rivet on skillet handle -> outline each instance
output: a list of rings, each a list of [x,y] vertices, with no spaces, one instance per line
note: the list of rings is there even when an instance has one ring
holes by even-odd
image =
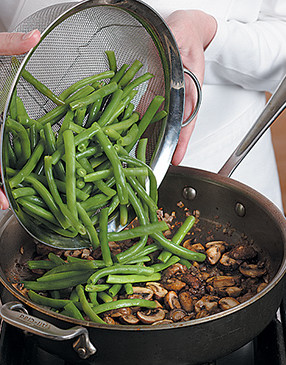
[[[184,73],[185,73],[189,76],[190,76],[195,85],[197,92],[197,101],[195,106],[190,116],[182,123],[182,127],[184,127],[188,125],[195,117],[197,114],[201,104],[202,99],[202,95],[201,88],[200,84],[196,76],[189,70],[185,68],[184,69]]]
[[[79,357],[83,359],[87,359],[97,351],[89,339],[88,331],[86,328],[78,326],[65,330],[59,328],[41,319],[30,315],[22,304],[18,302],[10,302],[3,305],[0,309],[0,315],[4,321],[16,327],[28,332],[53,340],[63,341],[78,337],[78,338],[73,345],[74,350],[78,353]]]

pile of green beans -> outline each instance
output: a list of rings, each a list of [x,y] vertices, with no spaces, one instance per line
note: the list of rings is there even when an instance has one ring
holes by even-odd
[[[31,85],[55,104],[54,108],[36,120],[30,118],[21,99],[15,91],[11,99],[8,116],[5,124],[6,130],[4,141],[4,168],[13,197],[17,205],[17,213],[48,231],[70,238],[80,235],[84,239],[94,248],[101,246],[106,262],[113,264],[108,249],[108,236],[102,227],[106,227],[111,215],[120,214],[120,222],[124,227],[129,220],[127,206],[138,204],[135,200],[140,199],[140,203],[152,210],[157,210],[157,189],[156,180],[150,167],[144,163],[138,164],[136,157],[126,162],[121,157],[128,154],[140,140],[149,124],[167,115],[161,108],[165,99],[157,94],[147,107],[146,112],[140,115],[132,102],[138,91],[137,87],[154,77],[148,72],[135,76],[143,65],[138,59],[129,66],[125,64],[119,68],[113,51],[105,51],[110,69],[100,73],[79,80],[57,95],[26,70],[22,71],[21,76]],[[147,179],[150,179],[150,193],[145,189]],[[161,227],[155,232],[151,231],[157,234],[168,227]],[[135,198],[130,198],[130,194],[136,194]],[[18,63],[14,57],[12,62]]]
[[[132,294],[132,284],[160,280],[162,271],[177,262],[190,266],[192,261],[204,261],[205,255],[188,250],[180,244],[195,222],[194,217],[188,217],[172,241],[166,238],[163,233],[170,228],[165,221],[158,221],[156,212],[158,196],[156,179],[151,169],[146,163],[147,140],[143,136],[148,125],[165,117],[166,113],[162,108],[164,97],[155,95],[142,116],[137,112],[132,101],[138,92],[137,87],[154,77],[148,72],[136,77],[143,64],[137,59],[129,66],[125,64],[119,68],[113,51],[105,51],[110,69],[78,81],[71,85],[59,95],[55,94],[26,71],[22,71],[22,77],[55,104],[54,108],[36,120],[30,118],[21,99],[13,92],[5,126],[7,132],[4,137],[4,166],[13,197],[18,205],[17,210],[23,216],[44,229],[69,238],[79,235],[89,243],[92,250],[101,249],[101,259],[88,261],[75,260],[65,261],[50,253],[48,260],[29,261],[29,269],[49,270],[35,281],[23,281],[32,301],[58,310],[67,315],[80,319],[86,317],[95,322],[103,323],[99,314],[112,309],[130,306],[155,307],[155,302],[143,300],[121,299],[113,300],[121,294]],[[139,224],[118,232],[107,232],[108,220],[116,213],[120,215],[120,222],[124,227],[129,221],[129,207],[133,208]],[[134,243],[130,248],[114,256],[110,250],[109,243],[133,239]],[[158,262],[152,263],[150,254],[158,251]],[[136,145],[136,158],[128,154]],[[45,297],[36,291],[48,291]],[[62,296],[68,289],[70,297]]]

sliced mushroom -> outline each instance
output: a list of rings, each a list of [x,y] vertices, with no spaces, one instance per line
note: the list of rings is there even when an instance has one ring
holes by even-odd
[[[132,314],[128,314],[130,315],[125,315],[121,317],[121,320],[125,323],[132,325],[138,324],[139,322],[139,318],[138,318],[134,315]]]
[[[133,287],[133,294],[129,295],[128,296],[129,299],[142,299],[151,300],[153,296],[153,292],[151,289],[144,287]]]
[[[203,253],[205,252],[205,248],[202,244],[198,243],[193,243],[191,239],[189,239],[183,242],[183,247],[184,247],[192,251],[199,252],[199,253]]]
[[[219,265],[222,270],[227,271],[232,271],[238,268],[239,264],[235,259],[231,258],[228,252],[226,253],[224,253],[219,261]]]
[[[211,313],[215,311],[218,307],[218,302],[219,298],[215,296],[207,295],[205,296],[204,296],[199,300],[195,303],[195,309],[196,313],[198,313],[204,309],[209,313]]]
[[[252,264],[247,264],[245,261],[241,266],[240,264],[239,270],[244,276],[253,278],[257,278],[262,276],[267,272],[266,268],[259,268],[258,265]]]
[[[167,290],[172,291],[179,291],[185,287],[186,285],[186,283],[174,277],[169,279],[165,282],[164,281],[164,286]]]
[[[260,284],[257,288],[257,293],[261,292],[268,284],[264,282]]]
[[[234,307],[240,304],[237,300],[232,297],[226,297],[219,300],[219,305],[221,309],[226,310]]]
[[[243,260],[252,259],[256,257],[257,257],[257,252],[252,246],[244,244],[242,244],[233,248],[229,253],[230,257],[231,257],[237,260]]]
[[[232,276],[219,276],[212,278],[207,281],[209,283],[216,289],[224,289],[228,287],[232,287],[235,286],[236,282],[236,277]]]
[[[170,324],[174,322],[170,319],[162,319],[164,320],[157,321],[151,324],[153,325],[157,325]]]
[[[120,317],[132,314],[132,309],[129,307],[125,307],[127,308],[122,308],[114,310],[112,310],[110,316],[114,318]]]
[[[179,299],[181,306],[185,311],[189,313],[193,311],[193,302],[191,293],[187,291],[183,291],[179,293]]]
[[[168,291],[168,290],[165,289],[160,283],[156,282],[147,282],[146,285],[147,288],[151,290],[152,290],[153,294],[155,299],[159,300],[163,298],[167,295]]]
[[[165,312],[164,310],[160,308],[155,308],[157,309],[154,309],[146,311],[139,311],[137,312],[137,316],[140,320],[142,322],[146,324],[153,324],[154,322],[161,321],[165,318]]]
[[[221,256],[221,251],[219,247],[220,246],[214,245],[207,249],[206,253],[208,262],[212,265],[214,265],[220,260]]]
[[[186,311],[180,308],[176,308],[178,309],[174,309],[169,312],[168,317],[169,318],[174,322],[176,322],[180,321],[187,315]]]
[[[181,308],[180,302],[178,296],[175,291],[171,291],[165,296],[164,300],[165,304],[166,305],[168,309]]]
[[[117,324],[116,322],[112,317],[108,316],[104,316],[104,321],[108,324],[114,325]]]
[[[238,287],[234,286],[230,286],[232,287],[227,287],[225,290],[227,294],[229,297],[233,297],[235,298],[241,295],[242,289]]]
[[[195,318],[197,319],[205,317],[209,315],[209,312],[205,309],[204,309],[200,311],[196,314]]]
[[[169,278],[170,278],[176,274],[179,273],[183,273],[187,272],[187,267],[179,263],[177,263],[167,268],[164,272],[164,278],[168,279]]]

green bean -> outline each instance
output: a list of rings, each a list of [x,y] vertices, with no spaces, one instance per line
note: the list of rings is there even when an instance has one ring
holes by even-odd
[[[102,301],[106,303],[111,302],[113,301],[112,297],[105,292],[98,292],[97,295],[97,297],[101,299]]]
[[[42,276],[37,279],[37,282],[51,282],[65,280],[75,279],[82,276],[83,272],[79,271],[75,270],[77,271],[67,271],[53,274],[45,275]],[[92,272],[92,271],[86,271],[85,273],[87,276],[88,272],[91,276]]]
[[[81,260],[83,261],[71,262],[67,263],[64,265],[59,265],[56,267],[45,273],[45,276],[51,275],[59,273],[74,271],[78,271],[80,272],[85,271],[89,271],[94,270],[105,267],[104,261],[100,260]]]
[[[51,251],[48,255],[49,260],[56,264],[57,265],[62,265],[67,263],[61,258],[57,255],[52,252]]]
[[[24,198],[20,198],[16,200],[22,207],[25,212],[29,214],[30,212],[33,216],[34,215],[38,216],[44,219],[53,224],[57,225],[59,223],[51,212],[37,205],[25,200]]]
[[[70,302],[64,306],[64,309],[69,317],[76,318],[74,319],[84,320],[84,318],[81,313],[73,302]]]
[[[129,261],[128,260],[128,264],[134,264],[143,263],[151,261],[151,258],[148,256],[140,256],[140,257],[133,259]]]
[[[135,257],[145,246],[147,242],[149,236],[145,235],[135,244],[129,248],[124,251],[117,254],[116,257],[117,261],[122,264],[134,259],[134,255]]]
[[[142,299],[121,299],[119,300],[101,304],[95,307],[93,307],[93,311],[97,314],[99,314],[107,311],[128,307],[143,307],[153,309],[155,309],[157,306],[156,302],[150,300]]]
[[[17,158],[15,153],[12,147],[8,138],[4,138],[3,141],[4,147],[6,152],[4,156],[4,157],[8,158],[8,161],[6,161],[6,166],[9,166],[16,167],[17,162]]]
[[[107,283],[112,284],[121,284],[132,283],[130,284],[137,283],[150,282],[157,281],[161,280],[161,274],[159,273],[155,273],[149,276],[143,275],[118,275],[110,274],[106,280]]]
[[[106,72],[99,73],[82,79],[78,81],[70,86],[65,90],[61,93],[59,97],[63,100],[66,100],[66,98],[78,90],[89,84],[91,84],[96,81],[98,80],[102,80],[108,78],[110,78],[114,76],[114,72],[112,71],[104,71]]]
[[[131,82],[123,89],[123,93],[122,98],[126,97],[134,88],[138,86],[144,82],[149,80],[155,76],[148,72],[144,74],[135,79]]]
[[[23,102],[21,98],[17,96],[16,99],[16,103],[17,117],[13,120],[16,120],[22,125],[25,127],[29,127],[34,124],[32,123],[31,122],[31,121],[24,106]]]
[[[134,265],[123,265],[117,264],[112,266],[104,268],[103,268],[97,271],[89,277],[87,283],[90,284],[90,283],[95,284],[99,281],[98,280],[102,278],[111,274],[140,274],[148,276],[148,275],[152,275],[155,271],[151,268],[145,267],[141,267]]]
[[[103,99],[102,97],[98,97],[91,106],[90,109],[89,114],[85,127],[89,127],[98,117],[103,101]]]
[[[156,244],[150,244],[146,246],[135,252],[133,257],[130,258],[134,260],[135,260],[140,257],[148,255],[154,252],[160,249],[159,248]],[[126,263],[126,260],[122,261],[124,262],[119,262],[122,263]],[[128,250],[124,251],[125,252]],[[131,250],[131,247],[130,248]]]
[[[114,51],[110,50],[109,50],[105,51],[105,52],[107,56],[110,70],[115,72],[115,74],[117,70],[117,66],[116,59]]]
[[[133,287],[131,283],[126,283],[125,285],[124,283],[124,288],[127,295],[132,295],[134,291],[133,292]]]
[[[134,190],[142,200],[143,201],[145,202],[150,209],[151,210],[156,211],[158,210],[158,206],[157,205],[151,197],[147,194],[145,190],[142,186],[134,177],[130,176],[127,177],[128,181]]]
[[[99,180],[95,182],[95,186],[103,193],[109,197],[112,197],[116,195],[117,193],[117,191],[111,188],[102,180]]]
[[[52,156],[45,156],[44,161],[44,165],[46,178],[48,183],[49,189],[56,203],[59,207],[64,216],[69,220],[72,225],[80,234],[84,235],[86,232],[85,228],[73,215],[62,201],[62,200],[58,191],[55,181],[53,177],[52,166]]]
[[[70,300],[62,299],[55,299],[44,296],[37,293],[32,290],[29,290],[28,293],[29,296],[32,301],[37,304],[46,306],[54,308],[62,308],[69,303],[71,303],[71,301]]]
[[[110,123],[112,119],[111,119],[114,115],[115,111],[118,107],[119,103],[120,103],[123,92],[121,89],[118,89],[112,94],[111,99],[108,103],[100,117],[98,121],[98,125],[102,127],[109,124]]]
[[[115,211],[119,204],[119,200],[118,195],[115,195],[111,200],[111,201],[108,207],[108,214],[109,216]],[[99,220],[99,216],[97,215],[95,215],[91,217],[91,220],[93,225],[97,224]]]
[[[22,150],[22,155],[20,161],[18,161],[18,165],[21,166],[28,161],[31,155],[31,151],[30,140],[27,132],[23,125],[19,124],[19,123],[8,116],[6,120],[6,124],[7,128],[12,129],[16,132],[21,144]]]
[[[96,90],[92,93],[84,98],[83,98],[73,101],[69,104],[72,111],[82,107],[85,107],[91,104],[96,101],[99,97],[103,97],[107,96],[111,94],[118,89],[118,87],[117,83],[113,82],[112,82],[108,84],[97,90]]]
[[[110,197],[109,197],[104,194],[98,194],[89,198],[81,203],[82,207],[87,211],[93,210],[96,208],[94,207],[99,207],[105,205],[110,199]]]
[[[189,250],[184,247],[175,244],[171,241],[164,237],[164,236],[157,233],[152,233],[151,236],[154,240],[158,242],[162,247],[173,254],[185,259],[193,261],[203,262],[204,261],[206,257],[204,254],[192,251]]]
[[[119,241],[137,238],[146,235],[146,231],[150,235],[154,233],[155,234],[154,232],[159,232],[164,231],[168,229],[168,226],[166,222],[162,221],[155,223],[149,223],[144,226],[140,226],[132,228],[133,229],[124,230],[120,232],[109,232],[108,234],[108,238],[109,242],[112,241]]]
[[[125,73],[125,72],[129,66],[128,64],[123,64],[120,68],[111,79],[110,82],[114,82],[118,83]]]
[[[87,182],[92,182],[97,181],[102,179],[106,179],[108,177],[112,176],[113,170],[112,168],[109,169],[100,171],[96,171],[86,175],[84,178],[84,181]]]
[[[24,178],[30,174],[33,170],[40,159],[44,151],[44,141],[43,143],[42,139],[36,147],[28,161],[26,163],[21,170],[17,172],[17,174],[12,177],[9,181],[9,183],[12,189],[13,188],[17,186],[17,185],[23,182]]]
[[[68,129],[70,129],[70,126],[73,121],[74,117],[74,113],[70,110],[68,110],[65,116],[61,125],[61,127],[58,133],[57,143],[56,141],[56,143],[58,147],[61,143],[63,143],[63,132]],[[55,152],[56,148],[55,148],[49,153],[51,154]]]
[[[66,105],[61,105],[63,106],[58,106],[51,110],[41,117],[37,119],[37,122],[41,124],[42,126],[47,123],[50,122],[52,126],[54,124],[64,116],[68,108],[68,106]]]
[[[123,146],[127,146],[131,144],[134,145],[135,142],[137,142],[138,138],[137,138],[139,130],[137,124],[133,124],[132,126],[125,136],[121,137],[118,139],[118,143]]]
[[[164,118],[168,115],[168,112],[165,110],[161,110],[157,112],[154,116],[151,121],[151,123],[154,123],[158,121],[163,119]]]
[[[37,128],[35,124],[33,124],[30,128],[30,139],[31,151],[33,151],[36,146],[38,142],[39,136]]]
[[[116,131],[113,129],[109,127],[105,127],[104,129],[104,133],[106,134],[108,138],[114,141],[116,141],[121,138],[122,138],[120,134]]]
[[[54,262],[47,260],[29,260],[27,263],[28,267],[30,270],[41,269],[46,269],[46,270],[54,268],[56,266],[57,266]]]
[[[88,215],[85,210],[80,203],[77,203],[77,210],[79,214],[79,216],[85,227],[89,237],[89,239],[93,248],[95,248],[99,247],[100,244],[99,239],[97,232],[92,223]]]
[[[118,83],[118,85],[122,88],[123,88],[132,80],[135,75],[143,65],[139,60],[135,60]]]
[[[81,189],[85,186],[85,183],[83,179],[80,178],[76,180],[76,188]]]
[[[17,106],[16,102],[17,96],[17,89],[15,88],[12,95],[10,100],[9,111],[10,115],[12,119],[16,120],[17,116]]]
[[[106,284],[87,284],[85,287],[85,291],[90,292],[99,292],[104,291],[110,288],[110,285]]]
[[[188,260],[184,259],[180,259],[179,263],[180,262],[183,266],[184,264],[189,270],[192,266],[192,262],[191,264]]]
[[[97,292],[89,292],[88,294],[92,308],[94,306],[100,305],[99,304],[97,300]]]
[[[193,226],[195,223],[195,217],[191,215],[192,216],[187,216],[186,218],[173,237],[172,240],[173,243],[178,245],[182,242],[186,235]],[[172,254],[171,253],[167,251],[163,251],[159,256],[158,259],[161,261],[165,262],[170,258]]]
[[[78,189],[76,189],[76,198],[79,200],[84,201],[88,199],[89,198],[89,194],[84,193],[82,190]],[[59,191],[66,194],[66,186],[64,182],[59,180],[55,179],[55,183]]]
[[[83,310],[88,317],[89,317],[91,321],[98,323],[105,323],[94,311],[93,309],[88,302],[85,295],[82,285],[78,285],[76,288],[76,290],[80,299],[80,302],[82,305]]]
[[[135,123],[139,120],[139,114],[136,112],[134,112],[129,118],[115,124],[110,125],[109,127],[106,127],[102,130],[106,131],[108,129],[112,129],[118,132],[119,133],[128,129]]]
[[[44,95],[54,102],[55,104],[60,105],[64,105],[64,101],[59,97],[55,95],[52,91],[38,80],[31,74],[26,70],[24,69],[22,69],[21,75],[25,80],[31,84],[39,91]]]
[[[164,263],[158,263],[151,266],[154,270],[154,272],[159,272],[164,270],[170,266],[174,265],[175,264],[180,261],[180,258],[177,256],[172,256]]]
[[[27,176],[24,180],[25,181],[32,185],[33,187],[41,197],[47,206],[64,229],[68,228],[70,225],[56,204],[52,196],[46,187],[39,181],[31,175]]]
[[[74,136],[72,130],[65,130],[63,133],[63,137],[65,150],[66,168],[66,187],[67,207],[72,213],[76,219],[78,215],[76,203],[76,195],[75,188],[76,190],[75,163],[75,151]]]
[[[128,203],[128,195],[126,187],[126,181],[122,166],[117,154],[114,149],[112,144],[109,140],[105,135],[101,128],[100,129],[99,125],[96,133],[96,137],[98,141],[102,147],[111,164],[113,168],[114,176],[116,181],[116,185],[119,198],[121,204],[124,205]],[[93,125],[97,125],[95,121]]]
[[[77,148],[79,152],[84,152],[87,148],[89,144],[89,141],[87,140],[85,141],[84,141],[77,146]]]
[[[78,125],[82,126],[84,124],[84,120],[86,115],[87,107],[83,107],[76,109],[75,114],[75,121]]]
[[[109,295],[113,298],[114,297],[118,294],[122,287],[122,285],[120,284],[116,284],[112,285],[112,287],[108,289],[108,291]]]
[[[95,89],[94,87],[90,85],[87,85],[83,87],[75,92],[71,95],[65,99],[65,104],[68,104],[72,102],[73,101],[83,98],[87,96],[93,92],[95,91]]]
[[[23,187],[15,189],[12,190],[12,194],[14,199],[17,199],[21,197],[25,197],[27,196],[36,194],[36,190],[30,187]]]
[[[90,146],[92,147],[87,147],[87,149],[86,150],[82,152],[78,152],[76,153],[76,157],[78,160],[82,158],[86,158],[91,157],[101,152],[102,150],[100,146]],[[94,168],[97,167],[92,165],[93,169]]]
[[[128,222],[128,209],[126,205],[120,205],[119,207],[120,221],[120,225],[124,227]]]
[[[23,282],[25,288],[38,291],[54,290],[58,290],[70,288],[75,286],[79,284],[85,284],[88,277],[91,274],[87,271],[76,277],[71,278],[67,279],[51,281],[46,282],[32,281],[22,281],[22,284]]]
[[[102,256],[104,262],[106,266],[109,266],[113,265],[110,249],[108,245],[107,235],[108,219],[108,208],[104,208],[100,211],[99,224],[99,238]]]

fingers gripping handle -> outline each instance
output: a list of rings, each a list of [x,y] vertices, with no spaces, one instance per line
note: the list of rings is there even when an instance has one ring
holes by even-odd
[[[197,114],[201,104],[202,98],[202,93],[200,84],[196,76],[189,70],[185,68],[184,69],[184,73],[186,73],[191,78],[195,85],[197,92],[197,101],[195,106],[190,116],[182,123],[182,127],[184,127],[188,125],[195,117]]]
[[[58,341],[69,340],[78,337],[73,346],[74,350],[78,353],[79,357],[83,359],[87,359],[96,352],[96,348],[90,343],[88,332],[86,328],[78,326],[65,330],[59,328],[41,319],[30,315],[22,304],[18,302],[10,302],[3,305],[0,310],[0,315],[4,321],[14,326],[23,330],[49,339]]]

